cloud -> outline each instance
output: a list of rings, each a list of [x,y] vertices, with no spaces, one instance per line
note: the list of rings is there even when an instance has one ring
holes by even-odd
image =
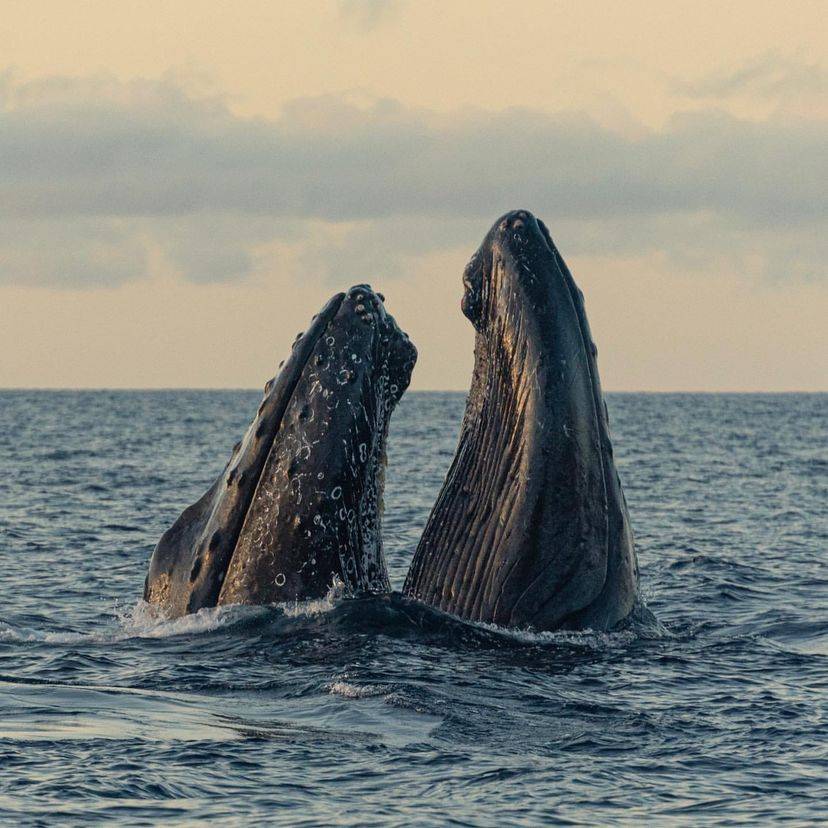
[[[828,94],[828,72],[818,64],[792,59],[780,54],[765,53],[734,69],[710,74],[700,79],[688,82],[674,82],[675,89],[690,97],[705,98],[727,98],[739,95],[748,94],[763,98],[776,99],[783,95],[810,96],[823,96]]]
[[[116,218],[44,218],[33,221],[13,218],[0,220],[0,284],[103,287],[117,285],[144,277],[147,269],[147,246],[145,237],[131,222]]]
[[[353,25],[359,30],[365,32],[372,30],[396,16],[402,6],[401,0],[340,0],[339,5],[340,17],[346,22]]]
[[[140,277],[150,249],[156,248],[188,280],[212,282],[244,278],[267,250],[287,257],[295,269],[326,280],[349,279],[367,269],[384,275],[401,274],[420,252],[462,245],[473,248],[489,222],[506,209],[524,205],[568,232],[561,246],[586,252],[660,249],[685,258],[689,251],[732,245],[732,253],[759,256],[774,272],[780,249],[797,252],[807,275],[818,271],[827,251],[818,227],[825,217],[823,183],[828,177],[828,121],[787,117],[755,122],[709,108],[677,115],[662,129],[618,134],[580,113],[514,109],[498,112],[471,110],[445,114],[409,108],[390,100],[359,101],[331,96],[293,101],[276,120],[239,118],[219,99],[190,96],[171,78],[123,83],[107,76],[19,83],[7,75],[0,81],[0,217],[7,229],[0,236],[0,281],[74,286],[119,282]]]

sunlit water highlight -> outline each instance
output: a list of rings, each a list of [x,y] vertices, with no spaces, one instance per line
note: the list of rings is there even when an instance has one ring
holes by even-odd
[[[165,622],[138,601],[149,555],[158,535],[219,471],[259,401],[256,392],[2,392],[0,407],[0,823],[32,824],[110,822],[133,824],[250,823],[535,824],[545,821],[682,823],[788,819],[804,823],[824,820],[828,789],[828,568],[826,564],[828,463],[825,395],[610,395],[618,462],[637,535],[645,597],[658,620],[612,634],[515,632],[465,625],[397,597],[351,601],[338,596],[288,607],[208,609],[188,618]],[[391,422],[384,539],[393,582],[398,589],[454,449],[464,395],[408,394]]]

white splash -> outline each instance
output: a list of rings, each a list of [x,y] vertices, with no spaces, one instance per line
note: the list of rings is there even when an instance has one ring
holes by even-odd
[[[73,644],[85,642],[101,642],[113,640],[113,636],[99,633],[62,632],[50,632],[46,633],[25,628],[17,628],[7,623],[0,623],[0,641],[31,642],[66,644]]]
[[[602,651],[614,646],[625,646],[637,638],[636,634],[631,630],[624,630],[616,632],[593,631],[589,629],[578,631],[536,631],[529,629],[522,629],[504,628],[492,623],[472,622],[472,626],[513,639],[522,644],[526,644],[547,646],[556,644]]]
[[[135,606],[126,611],[119,611],[116,607],[116,615],[126,638],[165,638],[174,636],[204,633],[233,625],[243,620],[254,618],[266,612],[266,608],[236,605],[204,608],[195,613],[172,619],[166,618],[157,607],[140,600]]]
[[[207,633],[272,613],[275,608],[289,618],[312,617],[332,611],[345,595],[345,584],[336,577],[325,597],[319,599],[263,606],[231,605],[201,609],[196,613],[172,619],[167,618],[156,606],[140,599],[135,605],[127,607],[115,606],[114,613],[119,628],[88,632],[75,632],[63,631],[45,632],[16,627],[6,622],[0,622],[0,642],[37,642],[57,644],[102,643],[116,643],[134,638],[159,639],[177,636]]]
[[[327,593],[323,598],[287,603],[282,603],[277,605],[287,617],[293,618],[317,616],[332,611],[345,595],[345,585],[337,575]]]

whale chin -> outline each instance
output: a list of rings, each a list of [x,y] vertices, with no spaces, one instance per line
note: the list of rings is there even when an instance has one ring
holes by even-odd
[[[613,459],[606,408],[599,383],[596,355],[581,294],[545,226],[526,210],[506,214],[494,224],[464,272],[462,309],[476,329],[475,365],[457,452],[419,543],[403,590],[408,595],[461,618],[507,626],[550,630],[565,627],[609,628],[630,614],[637,592],[637,564],[626,506]]]
[[[341,582],[349,593],[380,592],[390,589],[381,540],[381,510],[385,445],[390,415],[408,385],[417,350],[384,308],[384,299],[364,284],[333,296],[296,340],[280,372],[267,385],[255,416],[222,473],[204,495],[184,512],[159,540],[151,559],[143,597],[171,618],[225,603],[266,603],[323,597],[334,582]]]

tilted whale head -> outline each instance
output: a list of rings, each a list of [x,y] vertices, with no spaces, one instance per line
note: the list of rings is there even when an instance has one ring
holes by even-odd
[[[381,539],[382,494],[386,439],[390,414],[408,385],[417,350],[385,309],[383,297],[364,284],[333,297],[294,342],[291,353],[276,377],[267,383],[259,410],[220,477],[198,502],[188,508],[161,538],[152,557],[144,597],[173,617],[222,603],[263,603],[320,597],[338,580],[352,593],[389,590]]]
[[[476,329],[475,367],[456,456],[421,539],[405,585],[407,594],[466,619],[550,630],[562,626],[608,626],[628,614],[635,592],[635,564],[631,535],[613,461],[606,414],[597,371],[596,355],[580,293],[544,225],[526,210],[504,214],[493,226],[464,271],[462,309]]]

